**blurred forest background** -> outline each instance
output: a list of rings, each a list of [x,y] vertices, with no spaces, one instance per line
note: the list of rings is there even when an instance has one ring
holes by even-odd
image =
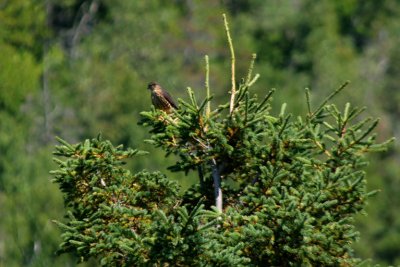
[[[114,143],[150,151],[152,156],[145,156],[128,163],[132,170],[159,169],[173,179],[178,179],[184,188],[196,180],[192,174],[182,177],[168,171],[167,167],[174,159],[142,142],[149,136],[145,129],[137,125],[140,111],[151,109],[150,95],[146,88],[148,81],[157,80],[176,98],[186,98],[186,86],[192,87],[198,95],[204,95],[204,55],[209,54],[211,67],[210,85],[217,103],[227,99],[230,82],[230,58],[221,13],[227,13],[236,51],[238,73],[244,75],[253,52],[258,54],[255,70],[261,77],[255,86],[258,94],[263,95],[271,88],[277,88],[272,113],[278,114],[281,103],[287,102],[289,111],[295,114],[305,114],[304,87],[310,87],[314,103],[347,80],[351,81],[350,86],[334,101],[342,108],[347,101],[358,106],[367,106],[367,116],[381,117],[378,134],[381,141],[393,136],[400,138],[400,33],[400,0],[369,1],[357,0],[336,1],[290,0],[170,0],[125,1],[121,0],[1,0],[0,6],[0,266],[75,266],[76,259],[66,254],[60,257],[54,255],[60,241],[60,232],[50,219],[62,220],[64,213],[62,196],[56,185],[52,184],[49,171],[55,168],[51,154],[57,135],[72,143],[94,137],[99,133]],[[367,176],[369,190],[380,189],[381,193],[370,199],[367,209],[368,216],[361,216],[356,220],[362,237],[354,247],[357,256],[384,265],[400,265],[400,162],[399,145],[395,144],[388,152],[372,157]]]

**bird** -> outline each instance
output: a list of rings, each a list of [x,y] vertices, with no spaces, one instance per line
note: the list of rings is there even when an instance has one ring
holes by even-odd
[[[156,109],[162,110],[166,112],[167,113],[171,113],[174,109],[178,109],[178,106],[168,92],[161,87],[157,82],[150,82],[148,85],[147,90],[148,88],[151,92],[151,99],[152,103]]]

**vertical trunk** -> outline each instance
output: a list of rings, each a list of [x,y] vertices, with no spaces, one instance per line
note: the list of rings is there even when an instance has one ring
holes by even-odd
[[[211,162],[212,169],[212,173],[214,184],[214,191],[215,201],[215,205],[218,211],[222,213],[223,205],[223,201],[221,183],[221,179],[215,159],[212,159]]]

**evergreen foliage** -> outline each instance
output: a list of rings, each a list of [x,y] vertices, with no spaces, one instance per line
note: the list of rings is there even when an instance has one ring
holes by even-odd
[[[207,197],[201,201],[205,209],[215,204],[214,179],[210,177],[210,170],[218,170],[208,162],[190,172],[165,170],[166,166],[176,165],[176,156],[165,157],[163,150],[143,142],[152,128],[137,127],[137,121],[141,119],[140,111],[148,110],[150,105],[145,87],[149,81],[156,80],[174,96],[183,98],[190,103],[185,92],[185,85],[190,85],[200,103],[205,97],[202,56],[208,53],[211,66],[208,90],[212,92],[212,102],[206,103],[206,113],[218,108],[219,103],[228,103],[226,92],[232,88],[232,79],[227,73],[230,59],[223,27],[215,26],[221,24],[221,13],[227,13],[236,46],[235,53],[238,59],[235,66],[238,74],[246,73],[249,63],[245,58],[254,51],[257,55],[255,70],[263,75],[249,90],[249,98],[257,94],[262,99],[270,88],[280,88],[273,95],[275,101],[269,101],[271,117],[277,118],[283,101],[287,103],[286,113],[293,113],[292,120],[296,120],[299,113],[304,120],[307,108],[303,88],[311,88],[311,100],[315,106],[343,80],[351,80],[351,85],[335,97],[334,103],[343,112],[348,101],[354,106],[369,106],[354,123],[370,116],[381,118],[376,130],[378,143],[393,136],[400,137],[399,122],[400,112],[398,82],[400,71],[400,0],[374,1],[315,1],[311,0],[287,1],[262,0],[140,1],[59,0],[55,1],[15,0],[2,2],[0,13],[0,201],[2,218],[0,222],[0,266],[75,266],[76,253],[68,253],[58,256],[54,253],[62,239],[58,227],[50,219],[60,220],[64,214],[62,193],[56,184],[49,184],[49,171],[56,168],[51,159],[55,141],[53,136],[61,136],[72,144],[100,133],[113,143],[148,151],[151,156],[136,157],[123,166],[134,174],[146,168],[151,173],[160,169],[171,181],[178,181],[183,205],[196,206],[203,192]],[[369,166],[365,167],[368,191],[377,189],[382,192],[370,200],[364,211],[358,213],[354,225],[360,233],[360,240],[352,244],[355,257],[371,260],[371,265],[400,266],[400,191],[399,144],[394,144],[387,152],[368,155]],[[226,197],[240,184],[221,171],[224,213],[232,201]],[[240,252],[240,243],[229,247],[232,253],[223,252],[227,261],[235,251]],[[78,266],[99,266],[94,258]],[[200,190],[201,185],[197,173],[208,186]],[[224,109],[220,118],[224,118],[230,107]],[[214,245],[214,249],[224,251],[223,246]],[[221,238],[215,231],[213,241]],[[186,190],[195,183],[194,189]]]
[[[296,118],[286,112],[286,104],[282,104],[280,111],[276,116],[271,112],[272,90],[261,99],[251,91],[260,75],[253,75],[254,55],[247,74],[238,84],[232,83],[231,100],[212,109],[212,96],[208,94],[204,100],[198,101],[192,89],[188,88],[189,102],[179,99],[180,107],[171,114],[155,109],[142,113],[141,124],[150,128],[151,138],[148,142],[163,149],[167,155],[174,154],[180,158],[170,169],[175,172],[198,171],[199,181],[180,195],[178,185],[160,173],[143,171],[133,174],[122,166],[125,160],[142,152],[115,146],[99,138],[72,145],[60,139],[61,145],[56,148],[55,155],[67,160],[56,159],[60,169],[52,172],[63,193],[68,214],[66,223],[57,222],[63,232],[60,252],[73,252],[83,261],[95,257],[105,266],[325,266],[352,266],[359,261],[353,254],[351,244],[359,237],[354,225],[354,216],[364,209],[367,198],[376,192],[367,192],[364,168],[367,163],[365,155],[371,152],[385,150],[389,141],[379,144],[372,132],[379,122],[370,118],[361,118],[362,108],[352,107],[349,103],[341,110],[329,101],[347,86],[347,82],[314,107],[310,100],[310,93],[306,89],[304,98],[309,112]],[[232,42],[230,41],[232,60],[232,81],[235,82],[235,63]],[[210,92],[207,61],[206,91]],[[224,203],[217,202],[221,195]]]

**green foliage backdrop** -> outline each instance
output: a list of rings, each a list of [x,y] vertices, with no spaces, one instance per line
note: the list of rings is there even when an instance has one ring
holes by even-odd
[[[149,136],[144,129],[137,126],[141,111],[150,109],[150,99],[145,85],[152,80],[157,80],[176,97],[187,99],[185,87],[191,86],[200,100],[204,94],[203,57],[209,55],[213,75],[210,83],[217,103],[223,103],[230,86],[229,75],[229,57],[221,17],[221,13],[227,13],[230,20],[238,59],[247,59],[254,51],[258,56],[255,71],[262,74],[253,91],[259,95],[264,95],[272,88],[277,88],[271,112],[278,116],[281,103],[287,102],[291,113],[300,114],[308,109],[301,100],[305,86],[310,88],[313,102],[317,103],[344,80],[350,80],[352,85],[337,98],[338,107],[343,107],[346,102],[368,107],[367,114],[381,119],[378,129],[378,142],[393,136],[399,138],[400,96],[398,82],[400,59],[399,55],[400,5],[399,0],[369,1],[313,1],[309,0],[293,1],[230,1],[158,1],[95,1],[73,0],[51,1],[6,1],[0,8],[0,202],[1,209],[0,232],[0,266],[69,266],[77,260],[65,256],[56,258],[54,254],[60,241],[58,228],[49,220],[56,218],[62,221],[62,196],[50,181],[49,170],[56,168],[51,161],[51,152],[56,134],[73,143],[94,136],[100,132],[114,143],[149,151],[153,157],[141,157],[129,164],[133,170],[161,170],[187,188],[194,182],[194,177],[170,173],[165,168],[173,163],[173,157],[165,159],[164,154],[141,142]],[[397,211],[400,201],[399,155],[397,145],[384,154],[372,157],[368,172],[368,190],[378,189],[382,192],[370,200],[367,209],[368,216],[359,216],[357,224],[362,236],[355,246],[357,256],[383,265],[400,264],[400,217]],[[239,73],[246,74],[248,60],[239,60],[237,67]]]

